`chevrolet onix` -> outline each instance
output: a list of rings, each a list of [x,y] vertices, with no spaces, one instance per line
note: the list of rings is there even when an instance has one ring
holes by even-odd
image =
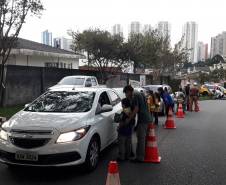
[[[92,170],[96,168],[99,158],[99,152],[116,140],[117,136],[117,124],[113,122],[115,113],[119,113],[121,110],[120,98],[113,90],[105,88],[71,88],[65,88],[54,90],[50,90],[42,95],[24,109],[15,115],[1,126],[0,135],[0,161],[9,165],[44,166],[63,166],[76,165],[84,163],[88,170]]]

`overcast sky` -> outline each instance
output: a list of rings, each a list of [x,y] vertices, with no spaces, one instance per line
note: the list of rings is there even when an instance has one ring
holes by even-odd
[[[131,21],[139,21],[143,24],[150,24],[154,27],[158,21],[169,21],[171,24],[172,43],[174,43],[180,39],[182,35],[182,26],[187,21],[194,21],[198,23],[198,40],[209,43],[212,36],[214,36],[223,31],[226,30],[226,0],[42,0],[45,8],[46,9],[40,19],[32,17],[29,17],[21,32],[20,37],[40,42],[41,40],[41,32],[47,29],[53,33],[53,37],[63,36],[67,36],[67,29],[79,30],[81,31],[90,27],[111,30],[112,25],[117,23],[122,24],[124,33],[127,35],[129,25]]]

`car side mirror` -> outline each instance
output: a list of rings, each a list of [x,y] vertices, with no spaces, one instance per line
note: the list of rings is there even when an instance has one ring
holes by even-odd
[[[88,81],[86,81],[85,86],[86,87],[92,87],[92,83]]]
[[[31,104],[29,103],[27,104],[25,104],[24,108],[26,108]]]
[[[113,106],[112,105],[104,104],[101,109],[101,113],[107,112],[111,112],[113,110]]]
[[[111,112],[113,110],[113,106],[112,105],[104,104],[101,108],[97,108],[96,114],[99,114],[107,112]]]

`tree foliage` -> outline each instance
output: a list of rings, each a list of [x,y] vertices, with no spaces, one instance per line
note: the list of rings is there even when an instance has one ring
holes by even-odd
[[[88,65],[97,67],[103,77],[104,68],[109,67],[123,68],[129,64],[133,63],[134,71],[135,73],[137,68],[149,68],[154,69],[160,73],[158,74],[174,74],[174,72],[188,61],[186,49],[184,49],[182,45],[183,41],[183,38],[176,44],[173,50],[170,45],[170,41],[168,37],[163,37],[159,34],[157,30],[150,30],[144,33],[132,34],[129,36],[128,41],[124,42],[122,37],[118,35],[112,36],[109,32],[105,31],[97,30],[86,30],[81,33],[71,31],[70,34],[73,39],[73,49],[77,52],[86,51],[88,55]]]
[[[129,48],[127,44],[123,42],[123,38],[119,35],[112,36],[109,32],[97,29],[95,30],[86,30],[81,33],[79,32],[73,32],[73,31],[69,34],[72,36],[73,40],[73,49],[77,52],[87,51],[88,60],[88,64],[89,66],[93,66],[97,68],[101,74],[103,82],[107,80],[107,76],[105,74],[106,69],[108,69],[108,72],[113,73],[127,66],[129,61],[129,57],[128,52],[129,54]]]
[[[24,23],[28,15],[35,16],[40,16],[43,9],[44,9],[42,4],[40,0],[1,0],[0,3],[0,59],[1,63],[0,90],[1,98],[5,82],[5,76],[4,78],[5,70],[5,64],[6,64],[10,54],[11,50],[15,45],[19,34]]]

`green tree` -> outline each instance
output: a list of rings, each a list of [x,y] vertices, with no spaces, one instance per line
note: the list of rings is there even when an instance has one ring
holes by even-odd
[[[17,39],[23,25],[28,15],[39,16],[40,16],[43,9],[44,9],[42,4],[40,0],[1,0],[0,3],[0,59],[1,63],[0,80],[0,84],[1,106],[3,103],[3,94],[5,86],[5,79],[6,73],[5,66],[9,57],[11,50],[16,44]]]
[[[86,51],[88,56],[88,65],[91,66],[96,67],[100,73],[102,78],[102,82],[106,82],[107,78],[106,74],[105,69],[108,69],[108,72],[113,73],[117,70],[125,67],[128,65],[129,59],[128,52],[129,48],[127,44],[123,43],[123,39],[120,35],[112,36],[109,32],[105,31],[102,31],[98,29],[97,30],[93,30],[89,29],[91,30],[86,30],[81,33],[77,32],[70,32],[70,36],[71,35],[73,39],[73,43],[72,48],[73,48],[75,52],[79,52]]]

